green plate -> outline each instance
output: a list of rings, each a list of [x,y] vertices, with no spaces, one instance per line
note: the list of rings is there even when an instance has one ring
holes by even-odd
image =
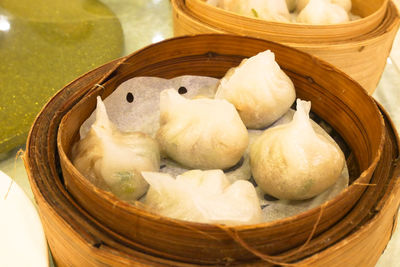
[[[38,0],[1,0],[0,6],[0,153],[4,153],[25,142],[28,131],[36,115],[42,107],[58,89],[73,79],[95,67],[122,55],[124,42],[122,29],[119,21],[112,11],[100,2],[95,0]]]

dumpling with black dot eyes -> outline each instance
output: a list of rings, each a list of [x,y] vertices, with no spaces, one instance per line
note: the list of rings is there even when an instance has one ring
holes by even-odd
[[[249,140],[247,129],[241,120],[234,106],[226,100],[205,98],[187,99],[180,95],[173,89],[169,89],[161,92],[160,97],[160,127],[156,136],[162,152],[175,161],[189,168],[202,169],[226,169],[234,165],[240,160],[247,148]]]
[[[273,52],[267,50],[247,59],[244,59],[238,67],[229,70],[221,80],[215,96],[216,99],[225,99],[232,103],[238,111],[240,116],[247,128],[256,129],[264,128],[270,125],[288,111],[290,107],[295,100],[296,95],[294,85],[288,76],[283,72],[278,64],[275,60],[275,56]]]
[[[159,171],[160,155],[158,144],[152,137],[140,132],[120,132],[108,118],[105,107],[99,96],[97,99],[96,120],[85,137],[73,146],[72,153],[72,161],[74,165],[89,181],[103,189],[110,191],[119,198],[126,201],[134,201],[141,197],[148,189],[148,185],[141,175],[141,171]]]

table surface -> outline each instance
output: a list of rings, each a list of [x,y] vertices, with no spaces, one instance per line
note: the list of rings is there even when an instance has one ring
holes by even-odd
[[[169,0],[104,0],[100,1],[107,6],[117,17],[122,27],[124,47],[122,55],[128,54],[151,43],[157,42],[173,36],[172,29],[171,6]],[[385,108],[389,113],[397,128],[400,130],[400,88],[400,33],[398,33],[385,69],[377,89],[373,95]],[[23,147],[17,148],[6,154],[0,154],[0,170],[12,177],[16,183],[20,185],[28,196],[33,200],[33,196],[22,160],[18,151],[25,148]],[[400,231],[398,226],[384,253],[383,253],[376,266],[383,267],[392,267],[399,266],[400,258]],[[400,0],[394,0],[399,7],[400,5]],[[0,16],[3,7],[0,3]]]

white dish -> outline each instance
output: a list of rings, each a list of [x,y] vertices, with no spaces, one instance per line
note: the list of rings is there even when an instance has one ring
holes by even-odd
[[[48,252],[48,248],[41,222],[35,207],[19,186],[14,182],[7,175],[0,171],[0,266],[5,266],[9,267],[16,266],[35,266],[40,267],[45,266],[49,266]]]

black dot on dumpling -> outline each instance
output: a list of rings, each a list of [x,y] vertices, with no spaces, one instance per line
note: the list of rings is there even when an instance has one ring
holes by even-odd
[[[186,87],[182,86],[180,88],[179,86],[178,92],[179,94],[183,94],[187,93],[187,91]]]
[[[126,96],[126,98],[127,102],[132,103],[134,101],[134,97],[132,93],[130,92],[128,92]]]

